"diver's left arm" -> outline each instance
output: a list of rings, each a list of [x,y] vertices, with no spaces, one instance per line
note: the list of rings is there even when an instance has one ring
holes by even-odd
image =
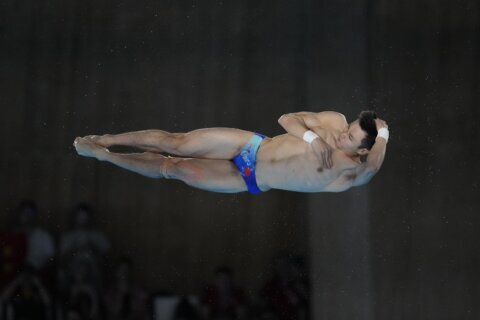
[[[373,177],[380,169],[383,163],[385,157],[387,142],[387,138],[381,136],[377,136],[376,140],[367,157],[367,161],[356,168],[355,173],[355,178],[353,182],[353,186],[359,186],[368,183]],[[376,118],[377,127],[377,131],[383,128],[389,129],[384,120],[377,119]]]
[[[300,112],[282,115],[277,122],[290,134],[309,143],[318,159],[320,160],[324,167],[330,169],[333,165],[332,157],[333,149],[321,136],[320,130],[325,130],[319,127],[322,125],[322,117],[324,118],[330,116],[331,118],[333,113],[338,117],[336,113],[330,111],[317,113],[309,112]],[[308,140],[305,135],[310,135]],[[310,131],[310,129],[314,130],[315,132]]]
[[[340,113],[332,111],[323,111],[318,113],[310,112],[300,112],[284,114],[278,119],[278,123],[284,128],[286,132],[300,139],[303,139],[305,132],[311,130],[319,134],[320,131],[326,131],[326,129],[331,128],[335,124],[342,123],[346,123],[345,116]]]

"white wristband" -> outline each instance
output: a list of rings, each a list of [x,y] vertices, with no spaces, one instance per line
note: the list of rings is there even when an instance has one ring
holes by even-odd
[[[319,136],[315,133],[309,130],[305,132],[303,136],[303,140],[310,144],[317,138],[319,138]]]
[[[377,137],[380,137],[386,140],[386,142],[388,142],[389,136],[389,130],[387,128],[383,127],[378,130]]]

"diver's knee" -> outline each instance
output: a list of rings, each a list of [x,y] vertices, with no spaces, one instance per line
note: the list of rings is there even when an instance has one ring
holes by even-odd
[[[186,159],[171,157],[167,157],[164,161],[161,168],[162,176],[167,179],[173,179],[184,180],[186,173],[185,167],[183,164],[185,160]]]
[[[182,150],[188,141],[188,139],[185,133],[169,133],[168,138],[168,144],[174,153],[176,150],[177,152]]]
[[[175,168],[176,166],[176,162],[175,164],[174,158],[168,157],[163,160],[160,170],[161,168],[161,174],[163,178],[168,179],[172,179],[176,178],[175,174],[176,172]]]
[[[194,184],[203,179],[204,171],[201,166],[195,163],[195,160],[189,159],[174,159],[177,160],[172,163],[171,171],[170,175],[177,179],[182,181],[190,185]]]

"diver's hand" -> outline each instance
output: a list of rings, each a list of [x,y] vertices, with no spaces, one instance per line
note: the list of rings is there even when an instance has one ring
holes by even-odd
[[[315,154],[319,160],[320,160],[323,165],[323,167],[329,169],[333,167],[333,159],[332,161],[333,148],[321,138],[318,138],[313,141],[312,141],[311,145]]]
[[[376,118],[378,119],[375,119],[376,127],[377,131],[382,128],[387,128],[388,130],[388,126],[387,124],[384,120],[380,119]]]
[[[388,126],[384,120],[379,119],[375,119],[375,121],[377,132],[377,137],[375,140],[376,142],[378,138],[382,138],[386,142],[388,142],[389,138],[389,135]]]

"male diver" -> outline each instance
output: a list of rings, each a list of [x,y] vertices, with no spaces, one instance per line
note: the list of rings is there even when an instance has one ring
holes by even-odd
[[[185,133],[172,133],[160,130],[149,130],[130,132],[115,135],[89,136],[75,139],[74,145],[79,155],[96,158],[148,177],[180,180],[193,187],[214,192],[233,193],[246,191],[255,194],[272,189],[278,189],[301,192],[342,192],[354,186],[366,184],[379,171],[384,159],[389,132],[385,121],[378,119],[374,111],[362,111],[356,120],[348,124],[344,115],[332,111],[318,112],[300,112],[282,115],[278,121],[287,133],[270,138],[260,134],[233,128],[210,128],[200,129]],[[142,150],[142,153],[112,153],[107,148],[115,145],[131,146]],[[160,153],[176,156],[165,156]]]

